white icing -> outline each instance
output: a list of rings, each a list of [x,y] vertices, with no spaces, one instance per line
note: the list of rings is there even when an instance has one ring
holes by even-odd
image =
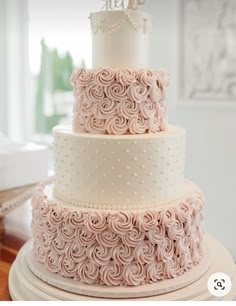
[[[149,39],[151,27],[151,19],[149,15],[139,11],[127,11],[104,11],[90,14],[92,33],[93,68],[107,67],[118,68],[148,68],[149,64]]]
[[[178,196],[183,191],[182,187],[184,176],[185,132],[183,129],[175,127],[169,127],[168,131],[154,134],[138,135],[125,135],[121,136],[99,135],[85,133],[77,134],[73,133],[71,128],[55,127],[54,131],[55,145],[54,149],[55,155],[55,168],[56,174],[54,195],[59,199],[79,206],[86,207],[92,206],[102,209],[110,209],[119,207],[123,209],[155,206],[162,201],[167,201],[172,198]]]

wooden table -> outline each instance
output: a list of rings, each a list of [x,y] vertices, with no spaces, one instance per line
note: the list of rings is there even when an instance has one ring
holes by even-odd
[[[9,301],[11,300],[8,289],[8,274],[11,266],[19,250],[23,245],[31,236],[31,205],[29,201],[28,201],[8,214],[4,219],[0,221],[1,225],[0,226],[2,229],[4,225],[4,232],[1,241],[0,266],[0,301]]]

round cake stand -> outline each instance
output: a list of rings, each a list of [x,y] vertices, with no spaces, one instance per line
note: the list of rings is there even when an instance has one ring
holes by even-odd
[[[181,289],[149,297],[143,297],[128,299],[131,300],[159,301],[172,300],[176,301],[193,300],[201,301],[206,300],[233,300],[236,296],[236,268],[233,259],[229,253],[218,241],[211,237],[207,237],[207,244],[211,254],[217,254],[217,256],[212,256],[210,266],[206,273],[200,278],[193,283]],[[9,288],[12,299],[20,301],[42,301],[65,300],[74,301],[111,300],[108,298],[104,298],[92,297],[69,292],[48,284],[47,281],[47,274],[43,280],[35,275],[29,267],[30,262],[32,265],[32,259],[29,255],[31,250],[31,242],[28,242],[21,250],[11,268],[9,276]],[[215,272],[223,272],[230,276],[234,284],[231,291],[225,298],[216,298],[210,294],[207,288],[207,282],[209,277]],[[68,288],[68,280],[65,279],[65,288]],[[179,282],[177,278],[175,282]]]

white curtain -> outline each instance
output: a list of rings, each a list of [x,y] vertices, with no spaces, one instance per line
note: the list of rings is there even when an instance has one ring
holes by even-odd
[[[0,130],[14,141],[21,141],[29,139],[32,133],[32,104],[29,100],[30,87],[29,68],[28,33],[28,24],[29,20],[28,15],[28,0],[0,0]]]

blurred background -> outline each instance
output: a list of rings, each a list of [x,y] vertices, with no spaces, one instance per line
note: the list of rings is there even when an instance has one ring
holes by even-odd
[[[146,0],[145,10],[152,14],[153,26],[150,55],[150,68],[166,68],[170,74],[170,84],[167,101],[169,112],[169,122],[183,126],[187,129],[186,177],[197,183],[204,191],[206,201],[205,216],[206,230],[221,240],[236,258],[236,243],[234,237],[236,231],[236,77],[236,0]],[[19,143],[30,142],[48,145],[50,154],[49,168],[53,168],[51,128],[58,124],[71,124],[73,101],[72,89],[70,83],[70,75],[75,66],[91,68],[91,40],[89,18],[89,12],[100,10],[103,4],[101,0],[80,1],[76,0],[0,0],[0,133],[12,141]]]

